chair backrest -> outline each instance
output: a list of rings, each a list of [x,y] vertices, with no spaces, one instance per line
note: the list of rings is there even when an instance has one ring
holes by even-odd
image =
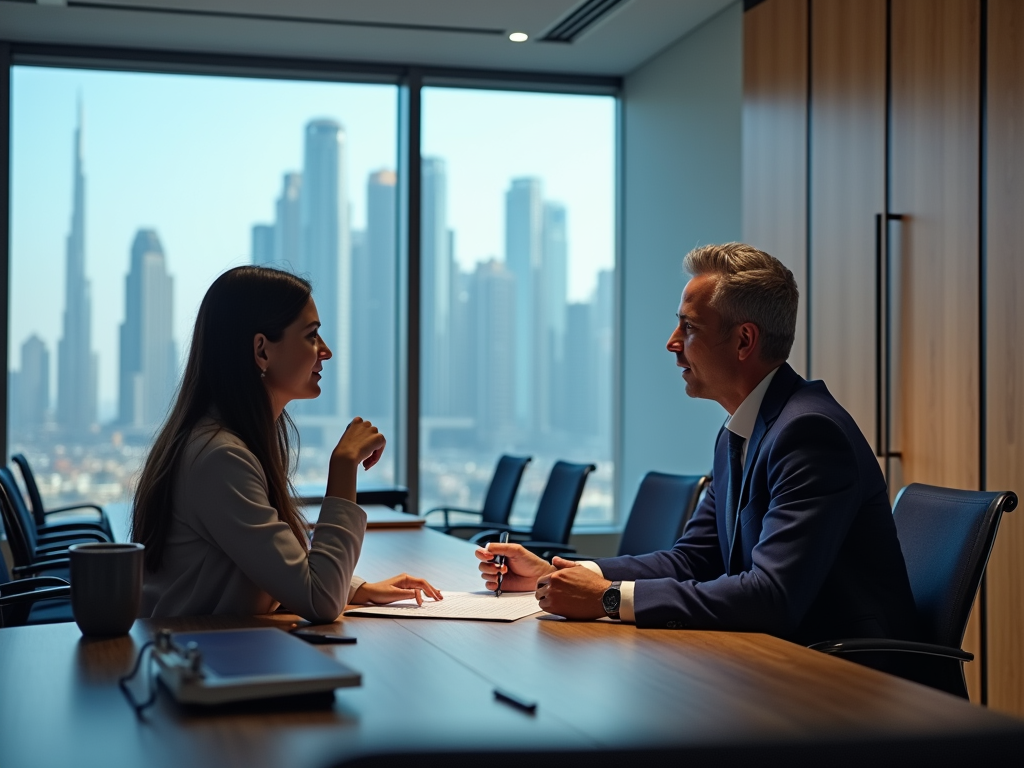
[[[518,488],[524,472],[532,457],[520,457],[508,455],[503,455],[499,460],[486,494],[482,510],[482,523],[490,523],[507,524]]]
[[[32,514],[37,526],[45,524],[45,511],[36,479],[27,459],[24,455],[19,453],[12,456],[12,460],[19,469],[23,479],[29,498]]]
[[[893,513],[899,539],[907,566],[912,591],[928,642],[957,648],[961,646],[969,615],[993,545],[1002,513],[1012,511],[1017,505],[1017,496],[1011,492],[964,491],[913,483],[902,489],[897,497]]]
[[[597,467],[592,464],[575,464],[557,460],[552,469],[540,500],[531,533],[531,540],[566,544],[568,539],[587,477]]]
[[[640,555],[671,548],[681,535],[684,527],[692,515],[701,492],[709,478],[705,476],[684,476],[651,471],[643,478],[636,495],[621,538],[618,555]]]
[[[14,566],[24,566],[32,563],[34,551],[34,538],[29,540],[29,535],[25,529],[24,523],[17,511],[6,487],[7,482],[0,482],[0,512],[12,556]],[[8,468],[0,468],[0,476],[4,472],[9,472]]]

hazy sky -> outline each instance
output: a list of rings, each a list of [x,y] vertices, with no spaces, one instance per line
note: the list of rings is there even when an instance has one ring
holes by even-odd
[[[157,229],[175,282],[175,326],[178,345],[184,352],[198,304],[211,281],[226,268],[249,261],[251,224],[273,221],[273,207],[285,170],[301,170],[303,127],[311,118],[328,117],[341,121],[347,131],[349,196],[356,230],[365,226],[365,178],[376,169],[397,166],[397,89],[393,86],[124,73],[17,67],[12,72],[12,150],[11,367],[18,367],[20,344],[32,333],[38,333],[49,345],[54,370],[63,309],[65,242],[70,223],[73,137],[79,96],[85,112],[86,257],[93,297],[93,345],[100,357],[101,418],[117,397],[118,328],[124,317],[124,283],[133,236],[140,227]],[[456,231],[456,256],[465,269],[481,258],[504,257],[504,193],[513,177],[531,175],[543,177],[546,197],[566,204],[569,218],[570,300],[585,300],[593,289],[596,271],[613,266],[615,102],[610,98],[437,89],[424,90],[423,154],[445,157],[448,165],[450,226]]]

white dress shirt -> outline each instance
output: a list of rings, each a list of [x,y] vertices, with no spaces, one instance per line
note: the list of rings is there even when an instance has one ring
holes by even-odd
[[[748,441],[752,434],[764,396],[778,368],[775,368],[767,374],[749,394],[725,423],[725,429],[744,438],[741,456],[741,460],[745,466]],[[620,586],[621,596],[619,615],[622,622],[635,623],[634,600],[635,581],[623,581]],[[583,561],[578,564],[587,568],[604,578],[603,572],[597,563],[592,561]]]

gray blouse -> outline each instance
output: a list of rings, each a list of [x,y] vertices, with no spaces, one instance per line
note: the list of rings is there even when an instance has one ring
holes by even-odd
[[[366,513],[353,502],[335,497],[325,497],[309,550],[299,542],[268,499],[268,485],[262,466],[239,438],[208,417],[195,427],[175,477],[173,514],[159,572],[144,572],[142,617],[220,614],[256,615],[273,612],[280,605],[310,621],[334,622],[364,580],[353,575],[366,526]]]

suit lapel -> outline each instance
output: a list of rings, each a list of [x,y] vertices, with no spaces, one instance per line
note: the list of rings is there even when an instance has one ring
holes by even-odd
[[[749,488],[752,469],[757,460],[762,441],[788,401],[795,387],[803,379],[785,362],[775,374],[766,392],[757,416],[753,432],[748,442],[737,509],[736,538],[738,540],[741,527],[739,515],[749,500]],[[731,573],[731,560],[736,548],[734,540],[726,570]]]

